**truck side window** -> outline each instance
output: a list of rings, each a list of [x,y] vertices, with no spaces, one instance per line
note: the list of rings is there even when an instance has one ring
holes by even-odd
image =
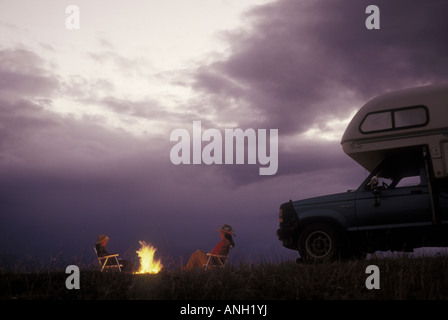
[[[408,176],[410,177],[405,177],[403,178],[397,183],[396,188],[407,187],[417,186],[421,184],[421,181],[420,176]]]

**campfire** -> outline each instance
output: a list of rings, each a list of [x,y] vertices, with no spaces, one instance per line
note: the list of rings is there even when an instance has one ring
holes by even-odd
[[[140,269],[134,273],[139,274],[147,274],[145,273],[155,274],[159,272],[163,267],[160,260],[154,260],[154,254],[157,249],[143,241],[139,241],[141,247],[136,253],[138,254],[140,261]]]

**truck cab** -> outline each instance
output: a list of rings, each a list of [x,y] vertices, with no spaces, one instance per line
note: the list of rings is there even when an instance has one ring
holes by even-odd
[[[411,251],[415,248],[427,246],[448,246],[448,85],[433,85],[392,92],[376,97],[364,105],[353,118],[347,127],[341,142],[344,152],[371,173],[356,190],[337,194],[286,202],[280,206],[278,237],[284,247],[298,251],[303,260],[324,260],[347,257],[361,257],[368,253],[387,250],[398,251]]]

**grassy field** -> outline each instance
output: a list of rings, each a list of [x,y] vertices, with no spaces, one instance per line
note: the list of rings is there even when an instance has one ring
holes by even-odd
[[[443,300],[448,299],[448,256],[411,258],[403,257],[331,262],[313,264],[307,263],[297,264],[293,262],[265,263],[254,265],[231,266],[221,270],[199,271],[164,270],[158,274],[135,275],[131,274],[103,273],[93,270],[80,270],[80,289],[67,290],[65,283],[68,275],[61,271],[32,273],[0,272],[0,299],[5,300],[35,299],[46,300],[220,300],[378,300]],[[379,269],[379,289],[367,289],[365,283],[370,274],[365,272],[368,265],[376,265]]]

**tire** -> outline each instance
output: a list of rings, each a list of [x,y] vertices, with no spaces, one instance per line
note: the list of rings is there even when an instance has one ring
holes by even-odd
[[[304,228],[300,233],[298,241],[299,253],[302,258],[307,261],[331,261],[339,258],[341,253],[341,241],[339,235],[333,227],[323,224],[313,224]]]

